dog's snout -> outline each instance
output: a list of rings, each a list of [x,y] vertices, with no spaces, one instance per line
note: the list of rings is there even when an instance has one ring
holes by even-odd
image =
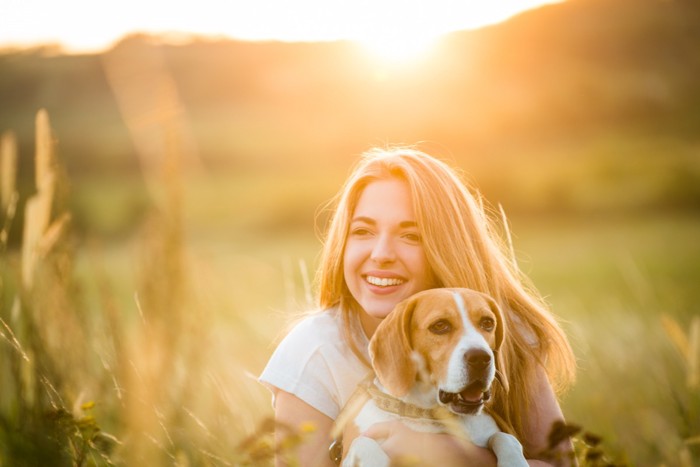
[[[478,349],[472,349],[465,353],[464,359],[469,367],[475,370],[482,370],[486,368],[491,362],[491,357],[486,351]]]

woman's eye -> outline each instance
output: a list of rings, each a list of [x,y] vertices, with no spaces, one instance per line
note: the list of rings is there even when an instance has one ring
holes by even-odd
[[[439,320],[431,324],[428,329],[431,333],[440,335],[448,333],[452,330],[452,326],[450,322],[446,320]]]
[[[364,228],[356,228],[351,230],[351,234],[355,236],[365,236],[370,234],[370,232],[368,229]]]
[[[418,243],[421,241],[421,237],[419,234],[415,233],[407,233],[402,236],[407,240],[413,242]]]
[[[495,321],[491,318],[485,317],[480,320],[479,325],[483,330],[491,332],[495,327]]]

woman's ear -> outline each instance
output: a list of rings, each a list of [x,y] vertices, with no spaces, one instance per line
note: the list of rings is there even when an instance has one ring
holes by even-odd
[[[369,351],[375,373],[380,382],[389,393],[395,397],[402,397],[408,392],[415,382],[417,375],[417,368],[415,362],[411,359],[412,347],[410,332],[410,327],[416,300],[409,298],[398,304],[386,318],[378,326],[369,344]]]
[[[509,391],[509,384],[505,368],[505,364],[503,354],[501,350],[506,334],[506,326],[503,314],[500,308],[494,299],[487,295],[486,299],[492,312],[496,317],[496,324],[495,347],[493,350],[495,356],[496,372],[495,377],[499,382],[506,393]]]

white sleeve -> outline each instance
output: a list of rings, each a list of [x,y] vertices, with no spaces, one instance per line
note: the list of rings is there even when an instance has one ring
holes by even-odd
[[[273,395],[273,407],[275,402],[275,396],[279,389],[294,395],[332,419],[336,418],[340,409],[337,389],[333,372],[328,362],[330,349],[332,358],[333,349],[319,337],[320,329],[314,325],[315,320],[311,319],[301,322],[284,338],[273,353],[259,378],[260,382],[270,389]]]

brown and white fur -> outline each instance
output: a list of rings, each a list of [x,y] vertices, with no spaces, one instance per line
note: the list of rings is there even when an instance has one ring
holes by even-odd
[[[508,382],[501,365],[498,352],[505,336],[505,327],[500,309],[490,296],[468,289],[449,289],[444,288],[423,291],[401,302],[378,327],[370,342],[370,354],[376,375],[375,384],[379,390],[407,404],[424,409],[442,409],[455,420],[466,438],[476,445],[492,449],[498,459],[498,466],[527,466],[522,447],[515,437],[500,430],[495,421],[483,408],[489,401],[492,382],[497,379],[504,390],[508,391]],[[373,399],[369,399],[345,429],[344,444],[347,450],[343,462],[344,467],[389,466],[391,461],[382,450],[380,442],[364,436],[358,436],[348,443],[353,436],[363,432],[375,423],[399,419],[414,430],[436,432],[454,432],[444,423],[429,419],[404,417],[380,409]]]

